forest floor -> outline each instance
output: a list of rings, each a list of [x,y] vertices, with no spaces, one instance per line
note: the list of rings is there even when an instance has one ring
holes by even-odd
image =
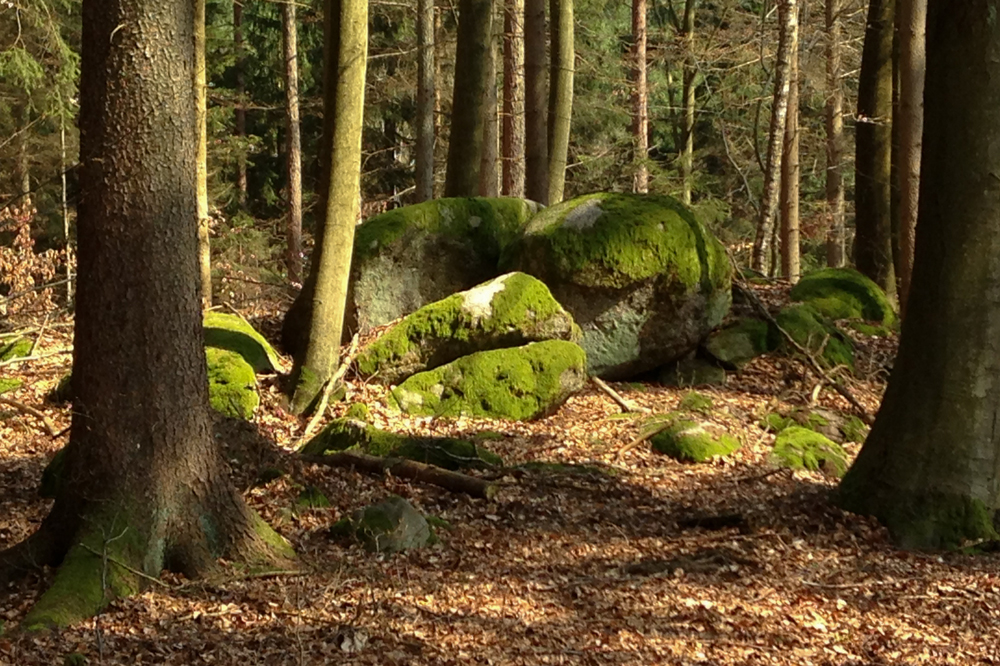
[[[60,632],[34,635],[10,631],[0,636],[0,665],[60,664],[72,653],[93,664],[255,665],[360,664],[740,664],[1000,664],[1000,556],[909,552],[896,550],[876,521],[841,512],[831,500],[836,481],[818,473],[777,470],[767,462],[774,436],[757,425],[767,411],[809,404],[816,381],[797,361],[767,355],[731,377],[724,388],[698,389],[714,401],[710,416],[744,443],[736,454],[709,464],[685,465],[651,452],[648,443],[633,446],[643,414],[625,414],[606,394],[591,386],[550,417],[532,423],[404,418],[377,408],[385,389],[350,381],[347,401],[332,407],[337,416],[355,399],[371,404],[376,425],[398,431],[468,436],[485,431],[500,434],[484,443],[511,464],[539,461],[582,466],[500,476],[501,492],[488,502],[389,476],[373,477],[345,469],[299,464],[290,474],[248,493],[249,502],[292,542],[301,558],[302,573],[193,583],[171,574],[139,596],[114,602],[97,618]],[[67,438],[69,408],[48,405],[43,398],[70,366],[71,321],[51,318],[35,355],[53,355],[0,368],[0,375],[22,377],[26,385],[3,396],[43,411],[57,437],[50,436],[38,417],[0,404],[0,548],[20,540],[35,528],[50,506],[36,494],[41,470]],[[424,512],[449,521],[436,546],[400,555],[374,555],[330,539],[327,528],[343,515],[390,494],[402,495]],[[851,390],[872,414],[877,408],[896,341],[859,338],[861,379],[851,380]],[[285,450],[294,447],[306,423],[284,413],[277,378],[264,378],[257,427]],[[0,619],[14,628],[52,575],[45,571],[9,588],[0,598]],[[616,382],[613,387],[636,405],[658,413],[673,410],[688,390]],[[330,508],[302,508],[295,502],[306,485],[316,486],[330,501]],[[818,405],[847,412],[847,402],[826,388],[818,393]],[[730,527],[706,524],[704,517],[736,514]],[[245,313],[259,323],[260,310]]]

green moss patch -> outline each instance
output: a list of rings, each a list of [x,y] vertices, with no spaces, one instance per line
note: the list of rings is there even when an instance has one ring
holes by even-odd
[[[801,426],[791,426],[783,430],[776,439],[772,454],[772,461],[779,466],[794,469],[803,469],[811,471],[821,471],[833,477],[840,478],[846,473],[848,466],[848,456],[840,446],[825,436]]]
[[[370,418],[370,409],[367,404],[360,402],[356,402],[351,404],[348,408],[345,416],[350,419],[353,419],[368,422]]]
[[[238,354],[229,350],[206,347],[206,357],[208,368],[209,390],[210,403],[213,408],[223,414],[236,418],[251,419],[259,403],[259,396],[256,389],[256,379],[253,367]]]
[[[713,402],[712,398],[708,396],[694,391],[686,393],[679,403],[678,409],[705,414],[709,413],[713,406]]]
[[[840,429],[846,442],[863,443],[867,437],[870,428],[858,417],[853,415],[848,415],[840,426]]]
[[[711,356],[727,366],[738,369],[753,359],[774,349],[773,336],[769,335],[769,324],[761,319],[745,318],[712,333],[702,344],[702,348]]]
[[[329,500],[317,487],[310,485],[306,485],[299,494],[295,502],[296,506],[307,509],[328,508],[332,505]]]
[[[810,352],[819,355],[819,361],[827,367],[845,366],[853,371],[854,365],[853,344],[849,337],[836,328],[834,324],[809,305],[798,304],[783,308],[775,318],[779,327],[785,331],[801,346]],[[787,354],[795,350],[778,331],[772,331],[773,347],[783,349]]]
[[[34,343],[31,339],[22,337],[7,343],[0,345],[0,362],[7,361],[17,358],[21,358],[29,356],[31,352]]]
[[[13,391],[21,387],[23,383],[22,379],[14,378],[8,378],[0,377],[0,394],[1,394]]]
[[[895,321],[896,317],[892,304],[879,286],[858,271],[848,268],[826,268],[811,273],[802,278],[790,291],[790,295],[793,300],[807,303],[823,315],[831,319],[861,319],[878,323],[890,327]]]
[[[718,426],[694,421],[689,419],[680,418],[671,421],[665,427],[650,438],[652,449],[681,462],[698,463],[706,462],[714,458],[729,455],[740,448],[739,440],[722,432]]]
[[[435,416],[465,416],[529,420],[551,414],[571,395],[584,387],[586,380],[586,354],[574,343],[563,341],[546,341],[515,348],[478,352],[431,371],[419,373],[409,378],[392,392],[394,406],[409,414]]]
[[[204,324],[206,346],[228,350],[240,355],[257,373],[280,372],[284,365],[274,349],[262,335],[258,332],[240,315],[213,311],[205,313]]]

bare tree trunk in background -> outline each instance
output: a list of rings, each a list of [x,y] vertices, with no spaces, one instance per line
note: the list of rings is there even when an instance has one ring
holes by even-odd
[[[524,47],[523,26],[524,0],[506,0],[504,12],[504,56],[502,134],[502,191],[503,196],[525,197],[525,151],[524,84]]]
[[[61,210],[63,225],[65,261],[67,305],[72,304],[74,291],[72,277],[72,251],[70,233],[70,220],[68,206],[67,177],[66,123],[65,113],[60,112],[60,168],[61,190]]]
[[[549,201],[548,168],[548,88],[546,64],[545,0],[524,0],[524,33],[525,121],[525,180],[526,198],[547,205]]]
[[[873,280],[894,300],[896,296],[895,274],[892,246],[892,159],[892,107],[893,73],[892,61],[894,0],[870,0],[859,81],[858,108],[856,130],[856,233],[854,245],[854,258],[857,269]]]
[[[234,0],[233,9],[233,30],[234,48],[236,59],[235,65],[236,71],[237,102],[235,110],[235,135],[241,140],[237,156],[237,184],[238,202],[241,207],[246,205],[248,188],[246,149],[242,142],[246,135],[245,84],[245,79],[243,55],[243,35],[242,24],[243,0]]]
[[[488,50],[483,109],[483,144],[481,158],[479,179],[479,195],[486,197],[495,197],[499,195],[499,111],[497,81],[497,40],[498,36],[495,29],[490,37]],[[496,16],[494,16],[494,25],[496,25]]]
[[[694,38],[695,0],[686,0],[682,26],[682,33],[686,51],[683,66],[682,98],[684,123],[683,130],[683,150],[681,158],[682,201],[690,206],[692,200],[693,176],[693,158],[696,92],[695,88],[696,66],[694,51]]]
[[[840,12],[841,0],[826,0],[826,45],[827,59],[826,63],[827,85],[826,122],[826,202],[830,225],[827,234],[827,265],[831,267],[843,267],[845,256],[845,199],[843,179],[843,88],[841,80],[841,41]]]
[[[771,260],[771,246],[774,223],[779,201],[779,179],[781,171],[782,151],[790,85],[789,78],[792,22],[796,21],[797,0],[778,0],[779,41],[774,71],[775,78],[763,190],[760,213],[753,250],[752,268],[769,275],[773,267]]]
[[[784,136],[784,152],[781,165],[781,188],[780,199],[781,221],[781,257],[782,275],[794,284],[800,278],[800,244],[799,198],[800,182],[799,135],[799,32],[798,13],[797,8],[792,14],[790,24],[789,85],[788,106]]]
[[[298,56],[295,0],[286,0],[282,5],[283,40],[285,67],[285,90],[288,152],[287,159],[288,215],[286,227],[287,245],[286,261],[289,281],[296,284],[302,284],[302,251],[301,244],[302,222],[302,188],[298,77]]]
[[[573,0],[550,0],[550,79],[548,121],[548,204],[554,204],[563,201],[566,168],[571,127],[575,55]]]
[[[419,202],[433,199],[434,173],[435,115],[435,71],[434,0],[418,0],[417,12],[418,68],[415,172],[416,188],[416,200]]]
[[[197,153],[196,174],[199,253],[199,261],[201,280],[201,296],[203,309],[212,307],[212,287],[210,241],[210,222],[208,206],[207,177],[207,93],[205,47],[205,14],[206,0],[194,0],[194,64],[193,81],[195,105],[195,128],[197,140]]]
[[[646,0],[632,0],[632,32],[633,46],[632,50],[633,88],[632,103],[633,160],[635,167],[633,182],[633,191],[637,193],[648,193],[649,174],[646,162],[648,155],[648,107],[647,84],[647,35],[646,22],[647,4]]]
[[[913,269],[915,229],[917,223],[923,124],[924,75],[926,67],[926,51],[925,47],[927,0],[899,0],[900,76],[899,159],[898,169],[900,188],[899,216],[900,282],[899,302],[901,315],[905,316]]]

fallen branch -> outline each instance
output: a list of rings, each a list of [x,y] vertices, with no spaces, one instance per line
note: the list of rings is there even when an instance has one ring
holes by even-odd
[[[355,333],[346,353],[343,357],[339,367],[325,385],[317,409],[307,425],[299,441],[300,444],[307,440],[326,411],[330,396],[335,388],[342,380],[357,354],[358,350],[359,334]]]
[[[459,492],[475,497],[487,499],[492,498],[496,491],[496,485],[475,477],[410,460],[397,458],[383,458],[353,451],[342,451],[336,453],[319,456],[304,455],[299,457],[306,462],[339,467],[352,467],[371,474],[381,474],[387,472],[402,478],[407,478],[438,486],[453,492]]]
[[[52,438],[56,438],[59,434],[43,412],[31,406],[8,398],[0,397],[0,404],[6,405],[14,408],[24,413],[35,417],[40,420],[46,433]]]
[[[626,400],[616,391],[601,379],[595,376],[591,378],[592,382],[602,391],[621,407],[622,411],[627,413],[632,412],[639,412],[648,413],[649,410],[641,407],[637,407]]]
[[[17,363],[38,360],[58,355],[71,354],[72,350],[67,349],[39,354],[12,358],[5,361],[0,361],[0,367],[11,365]]]

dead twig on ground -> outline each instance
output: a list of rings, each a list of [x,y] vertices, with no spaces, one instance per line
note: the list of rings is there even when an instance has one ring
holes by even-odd
[[[591,378],[592,382],[603,392],[611,398],[616,403],[621,407],[622,411],[626,413],[633,412],[649,413],[648,409],[636,406],[628,401],[601,379],[595,376]]]
[[[14,408],[26,414],[33,416],[42,422],[43,428],[51,438],[56,438],[59,434],[54,427],[45,414],[39,410],[31,406],[8,398],[0,397],[0,404],[6,405]]]
[[[301,443],[307,440],[326,411],[330,396],[335,388],[339,385],[357,354],[359,342],[359,334],[356,333],[353,337],[346,353],[342,358],[340,365],[325,385],[316,410],[314,414],[307,424],[299,441]]]

